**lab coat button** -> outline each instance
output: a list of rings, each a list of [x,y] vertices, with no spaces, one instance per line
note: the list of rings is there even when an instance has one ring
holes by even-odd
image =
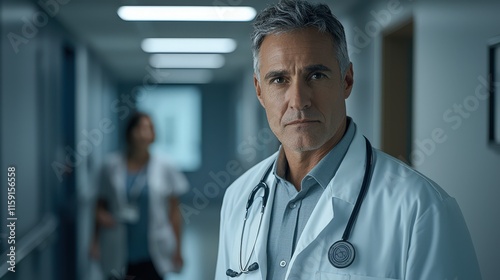
[[[297,204],[296,203],[292,203],[288,206],[292,209],[296,208]]]
[[[282,260],[279,265],[282,267],[285,267],[287,263],[286,262],[285,260]]]

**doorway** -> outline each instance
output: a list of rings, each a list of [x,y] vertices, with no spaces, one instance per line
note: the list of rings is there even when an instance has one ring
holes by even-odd
[[[58,244],[59,251],[58,255],[63,257],[57,262],[58,279],[76,279],[76,250],[77,238],[76,223],[77,219],[76,208],[78,204],[76,197],[76,172],[74,167],[71,171],[67,173],[60,185],[59,194],[58,208],[60,215],[59,219],[60,228]],[[68,44],[64,44],[62,48],[62,96],[60,105],[61,107],[61,124],[63,141],[63,146],[76,149],[75,127],[76,121],[75,117],[76,107],[75,101],[76,95],[76,73],[76,55],[74,47]]]
[[[383,33],[382,50],[382,120],[381,147],[383,151],[411,165],[411,160],[410,155],[412,147],[412,115],[413,75],[413,50],[414,34],[413,21],[412,19],[388,31]]]

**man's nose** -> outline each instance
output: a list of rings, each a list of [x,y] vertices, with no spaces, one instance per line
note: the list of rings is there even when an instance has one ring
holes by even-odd
[[[289,107],[298,110],[303,110],[309,108],[311,105],[311,101],[312,93],[310,88],[305,81],[295,80],[291,85],[288,90],[289,100]]]

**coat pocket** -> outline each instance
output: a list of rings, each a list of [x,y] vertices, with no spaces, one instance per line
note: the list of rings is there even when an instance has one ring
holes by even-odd
[[[316,275],[316,280],[399,280],[394,278],[373,277],[357,275],[343,274],[334,273],[328,272],[317,272]]]

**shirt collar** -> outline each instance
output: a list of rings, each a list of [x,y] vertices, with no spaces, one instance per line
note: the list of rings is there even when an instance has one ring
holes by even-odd
[[[345,133],[341,140],[335,146],[326,156],[322,158],[318,164],[307,174],[304,180],[309,176],[313,178],[325,189],[336,173],[351,143],[355,133],[356,129],[354,122],[349,118],[347,120],[347,128]]]

